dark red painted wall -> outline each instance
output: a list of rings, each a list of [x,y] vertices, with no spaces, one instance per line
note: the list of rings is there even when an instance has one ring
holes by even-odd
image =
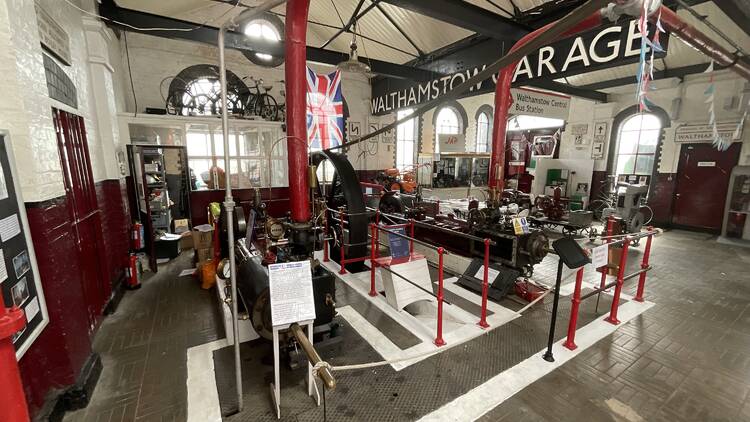
[[[26,396],[32,413],[43,405],[46,394],[52,389],[60,389],[73,384],[91,349],[88,324],[87,307],[84,298],[77,251],[77,247],[71,225],[67,201],[65,197],[37,203],[27,203],[26,207],[30,230],[39,267],[39,272],[50,318],[49,324],[32,345],[19,363]]]
[[[90,330],[80,271],[81,265],[75,238],[72,228],[67,199],[63,197],[36,203],[26,203],[28,221],[39,268],[39,272],[50,318],[49,324],[19,362],[23,382],[29,406],[33,415],[44,403],[45,398],[52,390],[61,390],[75,383],[81,369],[92,351]],[[111,285],[120,280],[128,260],[130,218],[128,209],[125,182],[118,180],[106,180],[96,183],[97,200],[102,222],[102,234],[109,279],[100,281]]]
[[[212,202],[224,203],[225,195],[225,191],[221,190],[204,190],[200,191],[192,191],[190,195],[192,224],[195,226],[207,223],[207,207]],[[284,216],[289,210],[289,191],[287,187],[267,189],[269,188],[260,189],[261,199],[267,203],[269,214],[276,217]],[[255,189],[233,189],[232,193],[235,203],[243,206],[246,215],[248,214],[249,208],[253,201],[255,196]]]

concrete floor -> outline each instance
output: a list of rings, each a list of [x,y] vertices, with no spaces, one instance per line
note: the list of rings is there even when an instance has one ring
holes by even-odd
[[[649,276],[646,298],[656,305],[561,367],[512,397],[483,417],[482,421],[750,421],[750,250],[717,244],[712,236],[673,230],[655,241],[652,258],[655,269]],[[66,421],[185,421],[187,409],[186,374],[186,349],[221,337],[213,292],[203,290],[189,277],[177,278],[178,271],[191,265],[188,253],[163,267],[157,275],[147,278],[142,289],[127,293],[116,313],[105,320],[94,342],[94,349],[102,355],[104,370],[89,408],[66,415]],[[632,294],[636,286],[629,284],[624,291]]]

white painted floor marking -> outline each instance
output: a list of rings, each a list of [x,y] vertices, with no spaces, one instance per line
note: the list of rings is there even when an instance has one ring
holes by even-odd
[[[192,347],[187,350],[187,375],[188,405],[187,422],[221,422],[222,420],[218,391],[216,384],[213,352],[229,345],[226,339],[223,339]]]
[[[620,306],[618,316],[621,321],[620,325],[613,325],[604,321],[602,316],[583,327],[578,329],[576,337],[577,350],[571,351],[562,346],[564,338],[553,345],[553,351],[555,362],[549,363],[541,359],[544,350],[540,351],[513,367],[497,375],[470,391],[420,419],[419,422],[446,421],[460,421],[475,420],[481,417],[527,386],[543,377],[608,335],[613,333],[619,326],[626,323],[655,305],[650,302],[639,303],[634,301],[630,301]]]

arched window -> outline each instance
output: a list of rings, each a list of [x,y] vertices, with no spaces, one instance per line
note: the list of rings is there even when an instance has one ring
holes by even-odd
[[[405,168],[414,164],[415,160],[415,148],[414,148],[417,131],[417,119],[411,119],[397,126],[396,141],[396,167],[403,171]],[[400,119],[413,113],[414,109],[405,109],[397,111],[397,119]]]
[[[658,117],[652,114],[637,114],[625,119],[619,129],[615,170],[616,175],[628,175],[632,174],[643,175],[652,175],[656,151],[662,126]]]
[[[439,144],[438,140],[441,134],[459,134],[463,132],[462,121],[457,112],[453,107],[447,106],[439,109],[435,122],[435,152],[439,154]]]
[[[249,22],[244,29],[244,33],[251,39],[257,39],[266,41],[277,42],[281,40],[281,28],[283,28],[283,24],[279,26],[279,22],[274,24],[265,19],[257,19]],[[245,55],[254,63],[265,66],[276,66],[274,56],[263,53],[253,52]]]
[[[219,79],[219,69],[214,65],[200,64],[185,68],[171,80],[166,97],[166,109],[168,114],[189,116],[190,115],[218,115],[221,108],[220,95],[221,91]],[[228,106],[230,114],[237,110],[241,110],[249,91],[244,82],[233,72],[227,70]]]
[[[484,153],[489,152],[488,146],[489,144],[489,138],[490,118],[486,112],[480,112],[477,118],[476,141],[476,152],[480,153]]]

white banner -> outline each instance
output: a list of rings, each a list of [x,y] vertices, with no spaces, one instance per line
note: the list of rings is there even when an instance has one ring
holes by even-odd
[[[520,88],[512,88],[511,93],[513,103],[509,111],[510,115],[527,115],[558,119],[567,120],[569,115],[570,97],[554,94],[550,94],[538,91]]]
[[[675,143],[706,143],[714,141],[713,126],[708,124],[685,124],[677,127],[675,133]],[[737,127],[741,122],[728,122],[726,123],[717,123],[716,127],[719,133],[719,137],[725,140],[738,141],[742,140],[742,126]]]

